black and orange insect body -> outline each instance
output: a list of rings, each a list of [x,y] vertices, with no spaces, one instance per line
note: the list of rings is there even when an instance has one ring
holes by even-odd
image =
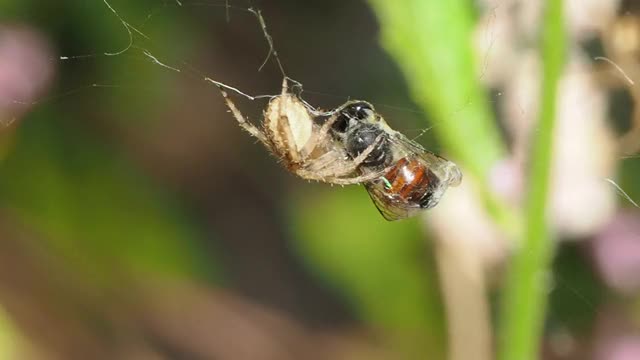
[[[462,181],[462,173],[454,163],[426,150],[422,146],[389,127],[382,117],[374,110],[372,105],[363,101],[352,101],[342,106],[333,127],[333,134],[339,142],[343,143],[347,154],[352,158],[361,157],[365,149],[369,150],[367,157],[357,166],[362,176],[383,171],[383,175],[363,183],[381,214],[388,220],[403,219],[414,215],[421,210],[436,206],[449,186],[457,186]]]
[[[422,161],[406,157],[399,160],[391,170],[380,180],[385,183],[384,187],[388,195],[408,204],[416,204],[421,208],[429,208],[434,206],[432,199],[433,190],[438,187],[439,181],[437,177],[426,167]]]

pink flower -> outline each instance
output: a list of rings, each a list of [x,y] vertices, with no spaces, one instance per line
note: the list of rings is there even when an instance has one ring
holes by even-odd
[[[27,27],[12,25],[0,25],[0,125],[8,125],[12,123],[19,117],[33,104],[37,101],[40,94],[52,78],[54,62],[50,48],[42,36]]]
[[[602,276],[608,285],[623,293],[633,293],[640,290],[640,247],[640,213],[636,211],[622,211],[615,215],[611,222],[596,236],[593,242],[593,246],[594,258]]]

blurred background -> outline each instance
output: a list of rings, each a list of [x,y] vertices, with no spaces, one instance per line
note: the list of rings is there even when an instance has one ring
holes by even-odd
[[[422,85],[425,98],[456,88],[455,82],[425,82],[410,71],[435,62],[402,62],[393,38],[392,12],[413,2],[357,1],[231,0],[177,1],[65,1],[5,0],[0,3],[0,359],[493,359],[496,355],[500,300],[507,264],[517,247],[523,204],[528,193],[531,138],[538,133],[542,58],[537,41],[545,19],[543,1],[455,1],[463,25],[448,21],[429,39],[426,31],[406,34],[404,51],[457,44],[449,37],[466,36],[473,57],[466,80],[481,91],[460,93],[461,101],[443,112],[434,101],[421,102]],[[548,281],[539,359],[640,359],[640,211],[633,201],[640,201],[640,117],[636,106],[640,76],[640,8],[631,0],[566,0],[564,6],[566,64],[559,80],[547,214],[554,257],[543,275]],[[288,75],[304,84],[304,100],[327,110],[355,97],[372,102],[391,126],[462,166],[465,176],[462,187],[449,190],[439,206],[418,218],[389,223],[380,216],[363,188],[307,183],[289,173],[237,125],[206,76],[253,94],[279,94],[282,75],[272,62],[258,71],[270,48],[248,6],[260,7]],[[242,112],[255,122],[268,102],[234,98]],[[479,125],[485,126],[474,141],[455,146],[455,136]],[[422,12],[406,12],[407,22],[423,25],[429,21]],[[431,54],[447,65],[459,59],[435,49]],[[488,116],[474,123],[478,105],[486,106]],[[470,151],[485,155],[486,163],[463,157]]]

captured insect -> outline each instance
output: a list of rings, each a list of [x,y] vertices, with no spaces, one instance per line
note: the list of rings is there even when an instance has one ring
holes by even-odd
[[[399,132],[392,129],[374,109],[372,105],[363,101],[352,101],[342,106],[338,120],[333,126],[333,135],[340,139],[351,158],[356,158],[363,155],[366,148],[375,147],[360,164],[359,171],[364,174],[371,173],[378,174],[381,170],[384,174],[364,183],[366,188],[374,203],[385,219],[392,221],[413,216],[420,210],[434,207],[440,200],[449,186],[458,186],[462,180],[462,174],[457,165],[425,149]]]
[[[219,87],[228,108],[241,127],[255,137],[277,157],[289,171],[304,179],[342,185],[364,184],[374,203],[384,218],[391,221],[413,216],[420,210],[434,207],[440,200],[448,187],[460,185],[462,173],[454,163],[426,150],[418,144],[391,128],[369,103],[362,101],[350,101],[330,111],[320,111],[301,99],[301,84],[287,77],[276,52],[260,11],[248,8],[256,17],[271,48],[264,65],[272,54],[284,77],[280,94],[271,97],[263,116],[261,127],[248,122],[226,92],[231,90],[251,100],[266,96],[250,96],[228,85],[208,79]],[[295,92],[289,87],[290,83],[300,91]]]

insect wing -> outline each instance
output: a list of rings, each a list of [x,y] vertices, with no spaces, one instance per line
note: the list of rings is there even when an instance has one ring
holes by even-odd
[[[399,132],[395,132],[389,140],[397,153],[396,157],[399,158],[407,156],[414,156],[420,158],[425,164],[428,169],[435,174],[443,185],[450,186],[456,186],[460,184],[462,180],[462,173],[457,165],[454,163],[425,149],[419,144],[409,139]]]
[[[386,192],[384,188],[384,184],[382,182],[374,181],[375,182],[366,183],[365,187],[373,202],[380,213],[386,220],[391,221],[404,219],[412,216],[419,208],[405,202],[401,199]]]

